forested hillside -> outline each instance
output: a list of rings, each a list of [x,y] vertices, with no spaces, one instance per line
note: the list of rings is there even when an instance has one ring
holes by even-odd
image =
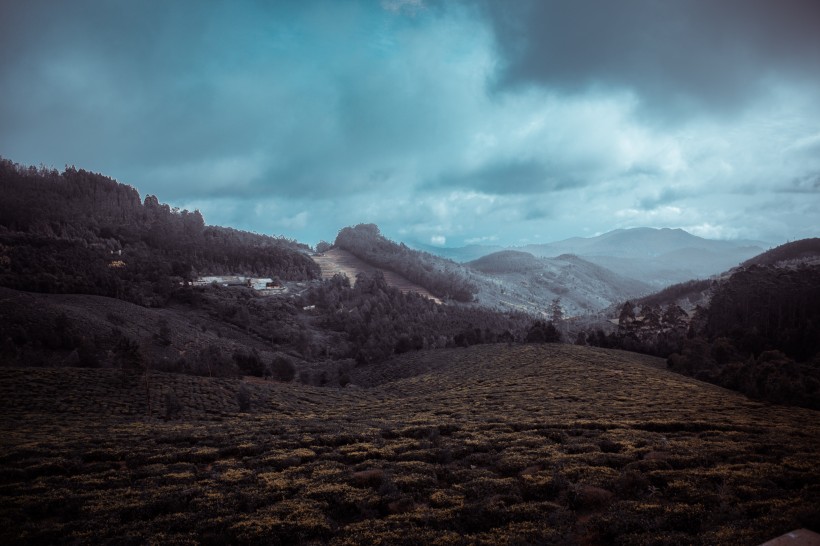
[[[470,302],[477,291],[477,287],[464,277],[457,264],[428,253],[411,249],[403,244],[398,244],[382,236],[375,224],[360,224],[353,227],[346,227],[339,232],[335,241],[335,246],[347,250],[366,262],[376,266],[391,270],[422,286],[441,299],[451,299],[462,302]]]
[[[776,402],[820,408],[820,266],[810,259],[804,262],[797,260],[794,252],[778,252],[787,261],[777,260],[780,265],[753,265],[739,268],[721,278],[710,281],[694,281],[674,286],[651,296],[623,304],[619,309],[617,330],[606,336],[602,330],[582,332],[576,342],[643,352],[667,358],[670,369],[760,398]],[[792,248],[803,249],[814,243],[797,241]],[[687,310],[680,307],[685,299],[694,305]],[[773,260],[770,254],[759,261],[765,262]],[[805,256],[800,249],[796,255]]]
[[[808,238],[783,244],[756,256],[743,263],[742,266],[761,265],[773,265],[779,262],[793,260],[797,260],[816,259],[820,258],[820,238]]]
[[[23,290],[57,293],[88,293],[120,298],[142,304],[158,305],[167,298],[175,282],[200,274],[244,274],[293,280],[318,278],[318,267],[300,250],[307,248],[292,241],[215,226],[206,226],[200,212],[172,209],[150,194],[142,202],[137,190],[102,175],[70,167],[60,174],[57,170],[21,166],[4,159],[0,161],[0,285]]]

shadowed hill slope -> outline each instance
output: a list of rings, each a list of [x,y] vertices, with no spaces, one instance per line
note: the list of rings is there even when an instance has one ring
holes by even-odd
[[[740,267],[747,267],[753,265],[773,265],[779,262],[794,260],[816,260],[820,259],[820,238],[808,238],[784,244],[760,254],[744,262]]]
[[[772,406],[658,368],[656,359],[637,360],[627,353],[562,345],[490,346],[405,354],[380,367],[357,368],[357,382],[379,384],[371,388],[330,389],[259,381],[243,384],[238,380],[105,370],[0,368],[0,486],[0,539],[3,543],[129,540],[135,542],[397,544],[757,544],[792,529],[820,524],[820,459],[816,411]],[[240,414],[237,394],[245,390],[250,410]]]

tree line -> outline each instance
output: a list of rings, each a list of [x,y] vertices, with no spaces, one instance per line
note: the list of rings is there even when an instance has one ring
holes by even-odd
[[[638,310],[630,301],[621,306],[617,331],[606,334],[601,330],[580,333],[576,342],[635,351],[665,357],[671,370],[773,402],[820,408],[820,265],[797,264],[783,266],[755,265],[740,268],[727,279],[712,282],[709,304],[696,307],[689,317],[673,304],[664,309],[645,302]]]
[[[26,167],[0,158],[0,262],[0,285],[28,291],[88,293],[120,298],[144,305],[158,305],[169,296],[171,284],[203,274],[240,274],[289,280],[303,280],[319,278],[319,268],[305,253],[308,247],[294,241],[205,224],[199,211],[178,210],[160,202],[151,194],[141,201],[136,189],[99,174],[68,166],[62,173],[53,169]]]

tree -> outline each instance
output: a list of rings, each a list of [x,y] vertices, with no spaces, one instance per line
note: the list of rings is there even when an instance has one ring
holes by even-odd
[[[551,301],[550,308],[550,313],[551,321],[553,325],[560,324],[563,320],[564,316],[564,312],[561,303],[561,297],[556,297]]]
[[[532,325],[527,333],[526,340],[527,343],[551,343],[560,342],[560,334],[553,324],[550,322],[546,323],[537,319]]]
[[[634,305],[630,301],[626,301],[623,305],[620,312],[619,317],[619,324],[624,326],[635,321],[635,314]]]
[[[270,366],[271,375],[276,381],[289,382],[293,380],[296,374],[296,369],[292,361],[288,357],[281,355],[277,355],[273,360]]]
[[[248,412],[251,407],[251,397],[250,392],[246,384],[242,383],[239,388],[237,395],[237,400],[240,412]]]

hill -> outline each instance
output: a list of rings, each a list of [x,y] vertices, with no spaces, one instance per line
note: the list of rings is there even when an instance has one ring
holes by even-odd
[[[99,174],[69,167],[63,172],[22,166],[0,158],[0,288],[6,296],[0,303],[0,365],[72,365],[161,370],[216,376],[256,375],[319,384],[344,382],[344,370],[358,363],[381,361],[395,353],[428,348],[525,339],[533,319],[517,313],[500,314],[486,309],[438,306],[418,294],[431,294],[388,270],[387,277],[408,294],[392,286],[378,266],[352,285],[340,276],[321,280],[321,268],[310,258],[307,246],[293,241],[206,224],[198,211],[174,210],[151,195],[141,201],[136,189]],[[418,255],[363,226],[340,233],[339,241],[384,260],[396,270],[400,265],[434,289],[454,299],[471,299],[471,285],[448,264],[432,256]],[[196,277],[217,275],[262,277],[261,288],[201,286]]]
[[[740,267],[746,267],[754,265],[773,265],[783,262],[816,261],[820,260],[820,238],[808,238],[784,244],[760,254],[742,263]]]
[[[493,274],[494,273],[524,273],[533,271],[542,267],[542,263],[530,253],[512,250],[505,250],[490,254],[469,262],[465,264],[466,266],[483,273]]]
[[[644,294],[651,290],[649,286],[633,279],[626,278],[574,255],[564,255],[553,258],[537,258],[530,254],[518,251],[504,251],[486,256],[464,265],[470,270],[470,278],[479,288],[477,299],[480,304],[500,310],[515,309],[540,314],[548,310],[553,300],[559,299],[565,315],[569,317],[598,312],[618,302]]]
[[[143,202],[135,189],[102,175],[71,167],[62,172],[19,165],[0,158],[0,285],[21,290],[54,293],[84,293],[113,297],[144,305],[162,306],[175,285],[201,275],[237,274],[297,281],[318,278],[320,269],[305,255],[306,246],[287,239],[267,236],[216,226],[206,226],[200,212],[172,209],[149,194]]]
[[[555,298],[561,298],[564,312],[571,316],[599,311],[619,301],[644,294],[650,290],[649,286],[639,281],[622,277],[613,272],[575,256],[566,255],[555,258],[538,258],[526,252],[508,250],[488,255],[466,264],[459,264],[388,240],[381,235],[374,224],[345,228],[339,232],[334,249],[348,252],[364,263],[351,270],[381,269],[387,275],[398,274],[394,283],[405,283],[407,288],[416,283],[443,301],[449,295],[454,302],[487,308],[503,312],[522,312],[541,316]],[[324,262],[327,274],[339,268],[338,259],[318,257],[319,262]]]
[[[404,292],[414,292],[438,303],[442,301],[432,294],[425,288],[409,281],[401,275],[393,271],[376,267],[365,262],[346,250],[338,248],[333,248],[324,252],[312,255],[312,259],[319,265],[323,279],[328,280],[339,274],[346,275],[355,286],[357,276],[362,273],[369,274],[380,272],[388,284]]]
[[[816,244],[810,240],[781,250],[764,254],[757,264],[739,266],[712,280],[676,284],[657,293],[611,308],[610,316],[617,319],[617,330],[606,336],[603,331],[585,331],[578,339],[597,346],[615,347],[667,357],[670,369],[740,391],[750,396],[778,403],[794,404],[819,409],[820,386],[820,263],[810,249]]]
[[[495,345],[405,354],[372,371],[356,369],[356,380],[373,377],[371,388],[326,389],[302,385],[113,370],[0,368],[0,480],[4,493],[0,509],[0,539],[5,544],[86,542],[412,544],[478,543],[497,544],[757,544],[795,528],[820,525],[820,455],[815,441],[820,432],[814,411],[764,405],[731,392],[659,369],[658,361],[621,352],[559,345],[511,347]]]
[[[467,280],[455,263],[430,254],[411,249],[403,244],[398,244],[382,236],[377,226],[373,224],[360,224],[356,226],[343,228],[336,237],[334,246],[351,253],[368,264],[395,272],[414,283],[419,284],[441,299],[451,299],[461,302],[470,302],[477,289]]]

